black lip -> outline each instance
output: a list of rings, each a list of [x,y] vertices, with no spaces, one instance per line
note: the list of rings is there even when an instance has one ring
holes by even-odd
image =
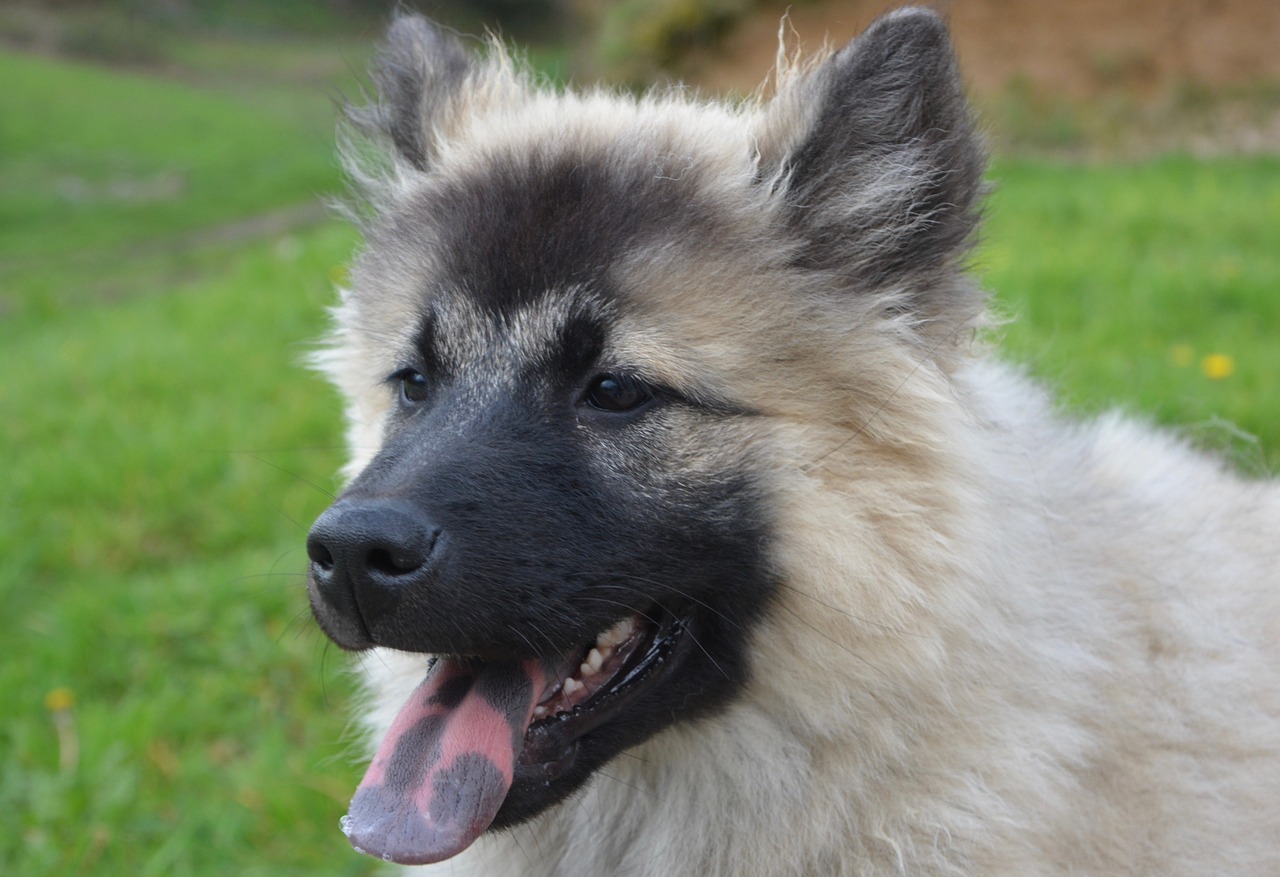
[[[656,609],[644,615],[652,620],[647,639],[618,671],[608,685],[571,711],[542,719],[532,723],[526,733],[524,747],[515,767],[515,781],[544,783],[557,779],[573,766],[579,743],[585,736],[622,715],[629,707],[666,679],[679,664],[691,618]]]

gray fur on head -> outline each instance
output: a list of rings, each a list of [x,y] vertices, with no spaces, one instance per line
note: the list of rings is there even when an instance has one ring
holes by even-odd
[[[880,19],[843,50],[807,67],[780,71],[778,92],[772,100],[718,109],[740,121],[743,167],[754,161],[754,183],[740,190],[740,207],[763,206],[770,212],[781,263],[814,276],[815,287],[834,297],[862,296],[858,312],[874,312],[912,324],[933,348],[979,317],[986,302],[960,270],[978,221],[985,153],[972,125],[944,22],[931,10],[907,8]],[[491,114],[538,102],[548,118],[568,111],[539,89],[496,42],[486,57],[473,57],[456,39],[418,15],[397,13],[372,76],[378,95],[369,107],[347,109],[350,120],[380,153],[381,169],[351,149],[348,170],[377,215],[417,180],[451,172],[441,165],[441,151],[455,142],[465,144]],[[610,99],[616,108],[629,107],[651,119],[655,109],[670,108],[671,124],[696,102],[683,91],[633,98],[621,94]],[[570,126],[557,133],[567,143],[584,137]],[[643,155],[640,147],[634,161],[664,163],[669,157]],[[602,124],[598,137],[617,133]]]

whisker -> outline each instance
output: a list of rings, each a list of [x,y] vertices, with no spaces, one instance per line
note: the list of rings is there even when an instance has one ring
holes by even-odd
[[[521,855],[529,865],[533,866],[534,860],[525,849],[518,836],[519,832],[511,832],[510,837],[517,847]],[[539,842],[538,834],[532,829],[532,825],[521,826],[522,831],[527,830],[527,832],[534,841],[536,846]]]
[[[644,611],[631,609],[630,605],[620,601],[610,600],[609,598],[594,594],[592,595],[584,595],[584,599],[588,599],[625,607],[644,618],[652,624],[657,627],[659,622]],[[732,683],[733,677],[724,670],[694,634],[686,628],[685,632],[723,676]],[[670,611],[659,603],[657,605],[665,611]]]
[[[887,633],[904,636],[917,637],[922,635],[915,632],[904,629],[900,627],[879,622],[857,614],[822,600],[803,590],[785,582],[779,582],[777,586],[816,603],[824,608],[853,620],[864,626],[877,628]]]
[[[711,663],[724,678],[732,683],[734,681],[732,676],[722,668],[712,655],[702,644],[696,636],[686,628],[685,632],[704,654]],[[669,610],[659,602],[658,605],[670,614]]]
[[[311,487],[324,496],[331,500],[336,499],[336,495],[331,491],[323,488],[299,474],[270,461],[258,454],[253,452],[241,452],[254,459],[283,473],[292,477],[298,481]]]
[[[812,632],[868,668],[876,675],[886,682],[891,682],[890,677],[878,666],[856,651],[846,643],[841,642],[833,638],[815,626],[794,609],[779,603],[779,608],[787,612],[801,624]],[[878,700],[878,696],[870,691],[870,695]]]
[[[668,582],[662,582],[641,576],[619,572],[618,577],[630,582],[668,590],[689,601],[697,604],[708,611],[713,613],[735,628],[741,630],[742,626],[729,616],[711,604]]]
[[[925,355],[921,356],[911,370],[871,413],[865,418],[862,424],[855,429],[841,442],[809,463],[811,469],[842,449],[867,430],[870,426],[916,375],[923,366],[932,360],[934,354],[945,344],[950,342],[961,331],[971,327],[961,323],[953,328],[929,347]]]
[[[612,781],[620,784],[634,791],[644,795],[654,800],[661,800],[660,796],[651,790],[643,788],[635,784],[622,779],[601,769],[597,769],[596,773],[601,776]]]
[[[285,626],[276,638],[275,643],[279,644],[291,629],[296,629],[296,638],[319,632],[318,627],[307,624],[311,619],[311,614],[309,608],[302,608],[295,613],[293,617]]]

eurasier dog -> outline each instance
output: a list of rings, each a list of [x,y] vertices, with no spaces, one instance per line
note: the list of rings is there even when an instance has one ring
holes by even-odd
[[[1143,875],[1280,874],[1280,494],[1122,417],[1067,424],[1046,396],[983,348],[984,296],[962,269],[977,225],[984,167],[943,23],[930,11],[904,8],[881,19],[845,49],[810,65],[781,65],[773,97],[726,106],[674,91],[638,97],[540,87],[496,45],[480,60],[417,16],[398,17],[379,61],[373,105],[353,110],[349,155],[364,240],[321,364],[349,400],[350,484],[309,535],[310,596],[321,627],[344,649],[364,650],[377,752],[342,824],[357,849],[408,865],[451,859],[445,873],[475,875]]]

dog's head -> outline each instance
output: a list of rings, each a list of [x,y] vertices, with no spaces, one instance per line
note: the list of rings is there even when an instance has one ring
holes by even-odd
[[[348,397],[354,458],[349,488],[314,525],[308,540],[311,603],[322,628],[344,649],[382,647],[441,656],[392,728],[353,804],[347,828],[357,846],[405,862],[435,861],[462,849],[489,825],[514,825],[562,799],[612,757],[675,723],[694,720],[731,702],[753,672],[745,649],[779,582],[776,482],[790,471],[779,435],[818,420],[847,435],[860,418],[849,399],[881,405],[903,373],[875,362],[945,361],[949,339],[981,309],[956,269],[973,230],[982,166],[943,25],[933,13],[906,9],[881,20],[851,45],[819,64],[781,76],[777,96],[767,103],[699,104],[681,93],[634,98],[539,89],[496,47],[481,61],[417,16],[396,19],[376,73],[378,100],[350,113],[359,133],[350,165],[367,203],[356,211],[365,239],[324,365]]]

